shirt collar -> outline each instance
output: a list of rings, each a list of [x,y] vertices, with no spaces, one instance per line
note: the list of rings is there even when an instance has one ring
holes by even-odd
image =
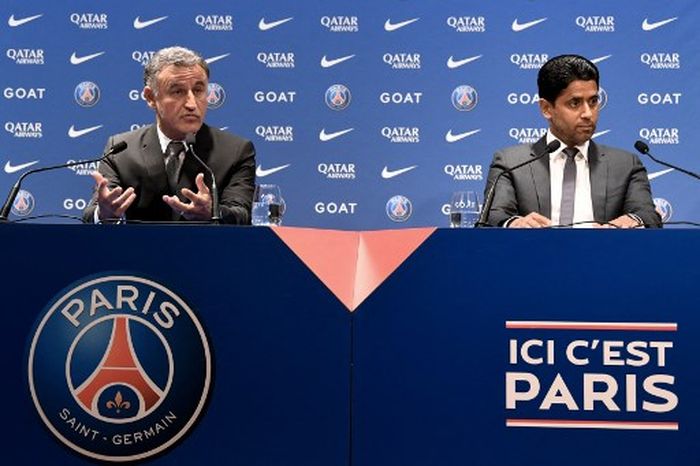
[[[173,141],[173,140],[168,137],[161,131],[160,127],[156,124],[157,132],[158,137],[162,153],[165,153],[167,148],[168,144]],[[184,145],[184,141],[176,141],[179,142],[183,142]]]
[[[561,144],[560,148],[550,154],[550,160],[560,156],[565,148],[567,147],[566,144],[554,135],[549,128],[546,135],[546,143],[548,144],[555,140],[559,140]],[[579,145],[575,146],[583,156],[586,161],[588,160],[588,151],[590,143],[590,140],[586,140],[585,142]]]

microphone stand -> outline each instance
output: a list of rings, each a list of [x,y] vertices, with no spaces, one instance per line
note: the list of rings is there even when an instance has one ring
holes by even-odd
[[[220,224],[222,219],[220,214],[219,197],[216,181],[214,174],[210,167],[197,155],[194,149],[195,136],[192,132],[186,135],[185,142],[190,152],[195,159],[207,172],[211,178],[211,191],[210,189],[212,200],[212,216],[211,221],[215,224]]]
[[[659,160],[652,155],[647,144],[642,141],[635,141],[634,147],[641,153],[650,157],[654,161],[662,165],[672,168],[700,180],[700,175],[690,171],[682,168],[663,161]]]
[[[107,157],[122,151],[128,146],[123,141],[113,146],[99,158],[85,161],[78,161],[57,165],[33,169],[25,172],[20,176],[11,189],[5,202],[0,210],[0,223],[7,222],[11,207],[15,200],[21,187],[22,182],[28,175],[61,168],[67,168],[73,166],[92,163],[97,163],[103,160]]]
[[[545,151],[531,159],[516,165],[509,169],[502,167],[503,169],[497,176],[488,192],[482,208],[482,211],[476,224],[475,223],[475,228],[489,226],[488,221],[490,214],[490,210],[494,200],[496,186],[501,177],[506,173],[511,173],[515,170],[534,162],[555,151],[562,145],[558,140],[555,140],[546,146]]]

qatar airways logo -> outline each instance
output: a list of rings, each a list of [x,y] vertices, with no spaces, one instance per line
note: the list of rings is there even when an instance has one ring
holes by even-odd
[[[358,16],[323,16],[320,20],[321,25],[331,32],[338,33],[355,33],[359,31]]]
[[[77,163],[79,164],[68,167],[75,175],[80,176],[90,176],[93,172],[97,171],[98,166],[99,162],[92,162],[70,159],[65,162],[67,164],[79,162]]]
[[[257,55],[257,61],[263,64],[267,68],[279,68],[290,69],[295,68],[295,54],[292,52],[259,52]]]
[[[657,53],[642,53],[640,56],[640,61],[650,69],[656,70],[681,69],[681,63],[680,54],[676,52],[672,53],[667,53],[659,52]]]
[[[421,69],[421,53],[385,53],[383,56],[383,62],[388,65],[393,69],[401,69],[416,70]]]
[[[585,32],[600,33],[615,32],[615,20],[614,16],[578,16],[575,20],[576,25],[583,29]]]
[[[459,33],[482,33],[486,31],[486,21],[484,16],[449,16],[446,21],[447,25]]]
[[[515,140],[520,144],[531,144],[536,142],[544,136],[547,132],[547,128],[539,128],[527,127],[519,128],[511,127],[508,133],[511,138]]]
[[[420,142],[420,129],[417,127],[410,127],[397,126],[393,127],[383,127],[380,134],[392,143],[411,143],[415,144]]]
[[[9,121],[4,124],[4,130],[16,138],[43,138],[42,122],[17,122]]]
[[[150,50],[144,51],[134,50],[131,55],[132,60],[133,60],[144,66],[149,62],[155,53],[155,50]]]
[[[338,180],[354,180],[356,177],[356,165],[353,163],[319,163],[316,170],[327,179]]]
[[[72,13],[70,16],[70,21],[80,29],[95,30],[103,30],[108,29],[108,17],[106,13]]]
[[[18,65],[41,65],[45,64],[44,57],[44,49],[36,49],[18,48],[20,49],[11,48],[6,50],[6,57]]]
[[[510,62],[515,65],[522,70],[528,70],[539,69],[549,60],[549,55],[545,53],[535,54],[530,53],[526,53],[520,54],[515,53],[510,56]]]
[[[680,136],[678,128],[641,128],[639,131],[639,136],[645,140],[652,144],[675,145],[680,143]]]
[[[444,166],[443,170],[445,174],[455,181],[479,181],[483,180],[483,172],[482,165],[478,164],[456,164],[458,165],[449,164]]]
[[[258,136],[267,142],[294,142],[294,130],[292,126],[280,126],[270,125],[268,126],[260,125],[256,127],[255,132]]]
[[[197,15],[195,18],[195,23],[206,31],[233,31],[233,19],[231,15]]]

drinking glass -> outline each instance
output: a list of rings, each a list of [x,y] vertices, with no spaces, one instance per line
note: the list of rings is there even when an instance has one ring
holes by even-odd
[[[271,184],[261,184],[256,186],[254,193],[251,219],[251,223],[256,226],[277,226],[281,225],[282,217],[284,210],[284,202],[281,196],[281,191],[278,185]]]
[[[472,228],[478,220],[480,213],[480,209],[478,196],[475,191],[457,191],[453,193],[450,204],[450,228]]]

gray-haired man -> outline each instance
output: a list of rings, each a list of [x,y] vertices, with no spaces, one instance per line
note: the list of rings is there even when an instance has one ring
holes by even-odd
[[[211,180],[205,180],[203,167],[186,152],[185,140],[188,135],[195,134],[195,152],[212,170],[216,179],[220,201],[221,220],[225,223],[250,224],[250,210],[255,181],[255,151],[251,142],[204,124],[207,107],[209,68],[201,56],[190,50],[180,47],[168,47],[156,52],[144,69],[144,97],[156,116],[156,124],[110,137],[107,148],[124,140],[128,149],[101,162],[97,171],[93,173],[96,183],[92,200],[84,212],[84,220],[89,223],[119,219],[149,221],[194,220],[212,220],[212,207]]]

